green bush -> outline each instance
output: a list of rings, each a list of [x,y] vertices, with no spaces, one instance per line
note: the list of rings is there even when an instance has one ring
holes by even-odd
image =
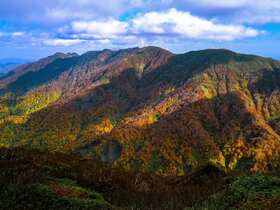
[[[251,175],[249,176],[244,176],[236,177],[224,190],[217,193],[211,196],[207,201],[197,205],[190,209],[197,210],[218,210],[226,210],[230,209],[232,210],[236,209],[249,210],[259,210],[266,209],[264,210],[275,209],[279,209],[280,199],[280,178],[271,176],[259,175]],[[185,210],[190,210],[189,208]]]
[[[6,185],[1,187],[0,192],[0,208],[4,210],[26,210],[38,210],[53,210],[57,209],[62,210],[90,210],[105,210],[114,209],[110,204],[103,199],[102,195],[90,190],[81,187],[71,180],[65,179],[52,179],[47,182],[43,184],[17,185]]]

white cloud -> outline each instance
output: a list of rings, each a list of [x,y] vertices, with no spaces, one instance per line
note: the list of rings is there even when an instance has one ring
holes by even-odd
[[[23,36],[27,33],[19,31],[11,32],[1,32],[0,30],[0,36],[14,37]]]
[[[218,23],[212,20],[208,20],[200,17],[194,16],[188,12],[184,12],[173,9],[161,12],[149,12],[144,14],[140,14],[126,22],[113,19],[111,19],[104,21],[74,21],[71,25],[71,38],[84,39],[114,39],[123,38],[131,35],[136,36],[139,38],[150,38],[153,36],[179,37],[187,39],[198,39],[211,40],[228,41],[232,40],[258,36],[261,32],[255,29],[241,25],[229,25]],[[67,30],[68,26],[64,28]]]
[[[237,11],[228,11],[227,15],[231,17],[234,21],[238,22],[249,23],[261,23],[261,24],[273,22],[280,22],[280,0],[222,0],[218,1],[210,0],[185,0],[186,4],[194,5],[208,10],[215,9],[232,9]],[[216,15],[219,16],[219,13]]]
[[[249,37],[254,37],[260,34],[260,32],[252,28],[247,27],[240,25],[230,25],[220,24],[210,20],[191,15],[189,12],[182,12],[175,9],[171,9],[164,12],[153,12],[147,13],[132,20],[132,27],[134,32],[141,33],[141,32],[148,33],[152,33],[170,35],[178,35],[182,36],[186,38],[195,39],[227,40],[232,40],[244,38]]]
[[[179,42],[181,43],[187,40],[203,40],[226,41],[230,41],[248,38],[257,37],[265,32],[240,24],[226,24],[214,19],[208,19],[193,15],[189,12],[179,11],[175,8],[159,12],[155,11],[139,14],[125,21],[123,21],[112,18],[100,20],[88,20],[73,21],[59,28],[55,34],[47,34],[45,38],[41,38],[43,44],[50,46],[69,46],[82,44],[102,44],[108,46],[115,46],[122,47],[127,46],[146,45],[153,44],[157,42]]]
[[[106,38],[110,38],[110,37],[126,33],[128,24],[127,23],[112,19],[110,19],[106,21],[76,21],[72,23],[72,30],[76,33],[88,34],[89,36],[92,35],[97,38],[102,37]]]
[[[0,18],[3,20],[7,20],[31,22],[35,22],[43,24],[50,23],[56,26],[67,21],[76,20],[84,20],[97,19],[109,17],[117,18],[126,14],[132,14],[136,11],[149,12],[149,11],[166,9],[172,7],[199,13],[200,12],[207,16],[210,14],[213,17],[221,18],[225,16],[232,18],[232,20],[243,22],[280,22],[280,1],[278,0],[116,0],[58,0],[54,1],[50,0],[21,0],[10,0],[8,1],[0,1]]]
[[[20,36],[24,36],[25,34],[25,32],[12,32],[11,35],[16,37]]]
[[[69,46],[73,45],[80,44],[83,42],[85,42],[85,40],[75,39],[48,39],[42,42],[46,45],[53,46]]]

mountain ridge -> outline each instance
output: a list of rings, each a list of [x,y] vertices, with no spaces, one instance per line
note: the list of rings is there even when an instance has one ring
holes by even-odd
[[[0,80],[1,87],[0,114],[0,144],[7,146],[22,145],[54,151],[77,152],[87,157],[100,159],[128,170],[138,170],[170,175],[184,174],[210,162],[225,170],[241,170],[266,171],[276,167],[280,145],[279,121],[280,113],[280,79],[280,62],[272,59],[258,56],[241,54],[223,49],[211,49],[175,54],[157,47],[146,47],[114,51],[106,49],[102,51],[90,51],[81,55],[73,54],[56,54],[14,71],[15,73]]]

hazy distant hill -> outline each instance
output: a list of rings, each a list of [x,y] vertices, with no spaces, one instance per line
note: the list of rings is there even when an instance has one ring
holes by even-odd
[[[30,62],[30,61],[24,59],[12,58],[6,58],[4,59],[0,59],[0,76],[2,73],[2,75],[15,68],[16,66]]]

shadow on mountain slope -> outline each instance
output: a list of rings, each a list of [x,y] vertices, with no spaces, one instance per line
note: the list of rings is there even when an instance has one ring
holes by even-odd
[[[31,89],[47,83],[52,80],[56,79],[59,75],[65,71],[69,70],[69,68],[73,66],[77,61],[77,57],[69,57],[71,58],[57,59],[52,62],[39,71],[30,71],[25,74],[21,76],[15,81],[9,84],[7,88],[9,90],[17,94],[18,95],[23,95],[28,91]]]
[[[280,69],[274,69],[270,71],[267,71],[265,70],[261,72],[261,76],[260,77],[257,81],[252,84],[250,88],[257,91],[257,92],[262,93],[268,95],[275,91],[279,91],[280,89]]]
[[[133,209],[148,210],[175,210],[182,209],[186,206],[190,206],[197,202],[207,198],[210,194],[214,193],[220,188],[224,181],[225,174],[214,166],[206,166],[194,173],[190,175],[182,177],[163,177],[152,174],[142,173],[127,172],[120,169],[113,169],[97,161],[88,160],[74,155],[68,155],[60,153],[51,153],[34,150],[28,150],[21,148],[10,148],[12,149],[1,148],[0,153],[1,157],[0,164],[1,171],[0,176],[1,195],[0,202],[6,202],[3,207],[10,205],[10,208],[28,203],[36,209],[51,209],[55,206],[64,209],[73,209],[73,205],[78,205],[75,209],[94,209],[91,201],[91,205],[87,206],[84,199],[90,192],[94,191],[100,194],[95,205],[99,203],[100,207],[95,209],[115,209],[129,210]],[[25,195],[14,197],[22,191]],[[70,200],[76,198],[79,204],[75,203]],[[2,196],[9,193],[10,197],[2,197]],[[37,199],[33,197],[37,191]],[[92,197],[86,201],[90,202]],[[6,194],[1,190],[6,190]]]

